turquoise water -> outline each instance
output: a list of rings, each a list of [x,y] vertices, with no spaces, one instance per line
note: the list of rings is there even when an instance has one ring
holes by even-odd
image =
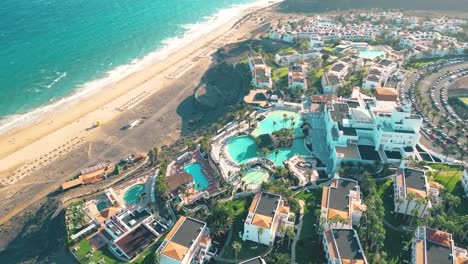
[[[302,123],[300,116],[298,113],[286,111],[273,111],[263,120],[259,124],[257,128],[253,131],[252,135],[257,136],[263,134],[271,133],[278,130],[285,128],[290,128],[293,122],[295,123],[294,126],[295,134],[300,135],[301,133],[300,126]],[[291,117],[294,118],[293,121],[290,120]],[[286,114],[286,120],[284,118]]]
[[[3,0],[0,8],[0,118],[11,114],[22,113],[42,105],[49,104],[52,100],[68,95],[75,89],[92,80],[105,77],[108,72],[121,65],[126,65],[171,42],[171,38],[182,35],[190,29],[199,30],[189,26],[205,21],[221,10],[235,5],[253,2],[253,0],[87,0]]]
[[[256,129],[252,132],[252,136],[242,136],[233,138],[228,144],[228,153],[233,160],[239,163],[244,163],[253,158],[258,157],[262,157],[263,155],[257,146],[254,137],[258,135],[268,133],[285,128],[290,128],[294,121],[294,132],[296,136],[302,136],[302,132],[300,128],[302,121],[298,113],[286,111],[272,111],[265,119],[261,121]],[[280,148],[277,156],[273,150],[266,157],[270,159],[278,166],[283,166],[283,161],[291,158],[294,154],[305,155],[310,155],[304,144],[304,139],[295,139],[291,148]],[[293,121],[289,120],[285,121],[284,114],[288,117],[294,117]]]
[[[184,171],[192,175],[194,180],[194,184],[195,184],[194,188],[199,191],[205,190],[209,185],[209,183],[202,171],[202,166],[198,163],[193,163],[184,167]]]
[[[252,170],[249,170],[244,174],[243,179],[246,183],[251,184],[257,184],[261,183],[266,180],[269,176],[268,172],[260,170],[254,169],[250,169]]]
[[[380,50],[360,50],[359,53],[359,57],[367,59],[374,59],[385,54],[385,52]]]
[[[131,187],[126,191],[123,198],[126,203],[133,204],[137,204],[140,202],[140,198],[139,195],[145,192],[145,187],[143,184],[139,184]]]
[[[101,202],[97,204],[97,207],[98,211],[101,211],[107,208],[107,203],[105,202]]]

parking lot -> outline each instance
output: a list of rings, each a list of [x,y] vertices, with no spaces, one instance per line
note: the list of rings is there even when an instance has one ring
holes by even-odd
[[[419,142],[428,148],[440,153],[444,153],[444,149],[451,152],[455,150],[459,153],[453,156],[459,157],[460,152],[467,152],[467,122],[458,116],[447,102],[448,97],[447,90],[455,80],[460,79],[465,80],[468,76],[468,62],[461,59],[453,59],[439,62],[422,67],[416,70],[405,79],[400,86],[400,100],[411,102],[414,114],[419,114],[423,119],[422,136]]]

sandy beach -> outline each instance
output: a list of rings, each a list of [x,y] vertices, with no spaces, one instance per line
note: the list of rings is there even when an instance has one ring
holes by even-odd
[[[57,191],[61,183],[73,177],[83,167],[102,161],[109,160],[116,161],[132,153],[147,152],[150,147],[168,145],[180,138],[190,118],[198,114],[192,105],[194,91],[213,62],[212,53],[227,44],[242,41],[264,32],[268,29],[268,24],[272,18],[261,6],[249,9],[190,45],[172,54],[165,60],[129,76],[92,97],[81,101],[67,111],[51,115],[35,125],[0,136],[0,177],[6,184],[0,188],[0,208],[0,249],[5,248],[20,233],[24,234],[23,225],[27,222],[33,221],[36,225],[48,225],[56,203],[50,200],[64,196]],[[123,126],[136,119],[142,120],[141,124],[130,130],[120,130]],[[99,120],[103,120],[104,126],[90,129]],[[84,189],[94,189],[100,186],[84,186]],[[9,183],[12,177],[18,177],[16,181]],[[255,19],[262,16],[262,21]]]

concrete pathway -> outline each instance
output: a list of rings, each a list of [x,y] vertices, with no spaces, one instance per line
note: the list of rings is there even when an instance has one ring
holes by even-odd
[[[304,206],[305,204],[303,200],[299,200],[300,207],[300,211],[299,222],[295,227],[295,228],[297,231],[297,232],[293,240],[291,250],[291,263],[293,264],[297,263],[295,262],[296,254],[296,245],[301,233],[303,222],[304,210]]]

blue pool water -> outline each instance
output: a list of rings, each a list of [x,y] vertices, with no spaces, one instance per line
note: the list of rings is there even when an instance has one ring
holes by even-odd
[[[257,128],[253,131],[252,135],[257,136],[263,134],[267,134],[285,128],[290,128],[293,121],[294,123],[295,135],[300,135],[301,131],[300,126],[302,123],[300,115],[294,112],[286,111],[273,111],[263,120],[259,124]],[[291,116],[293,119],[292,121],[290,120]]]
[[[380,50],[360,50],[358,56],[365,59],[374,59],[380,56],[386,55],[385,54],[385,52]]]
[[[191,174],[194,179],[194,184],[195,184],[194,188],[199,191],[201,191],[205,189],[209,186],[209,182],[208,181],[202,172],[202,168],[200,164],[198,163],[193,163],[184,167],[184,171],[190,174]]]
[[[142,184],[138,184],[129,188],[125,193],[123,198],[126,203],[131,204],[138,204],[140,201],[140,194],[144,193],[145,189],[145,186]]]

